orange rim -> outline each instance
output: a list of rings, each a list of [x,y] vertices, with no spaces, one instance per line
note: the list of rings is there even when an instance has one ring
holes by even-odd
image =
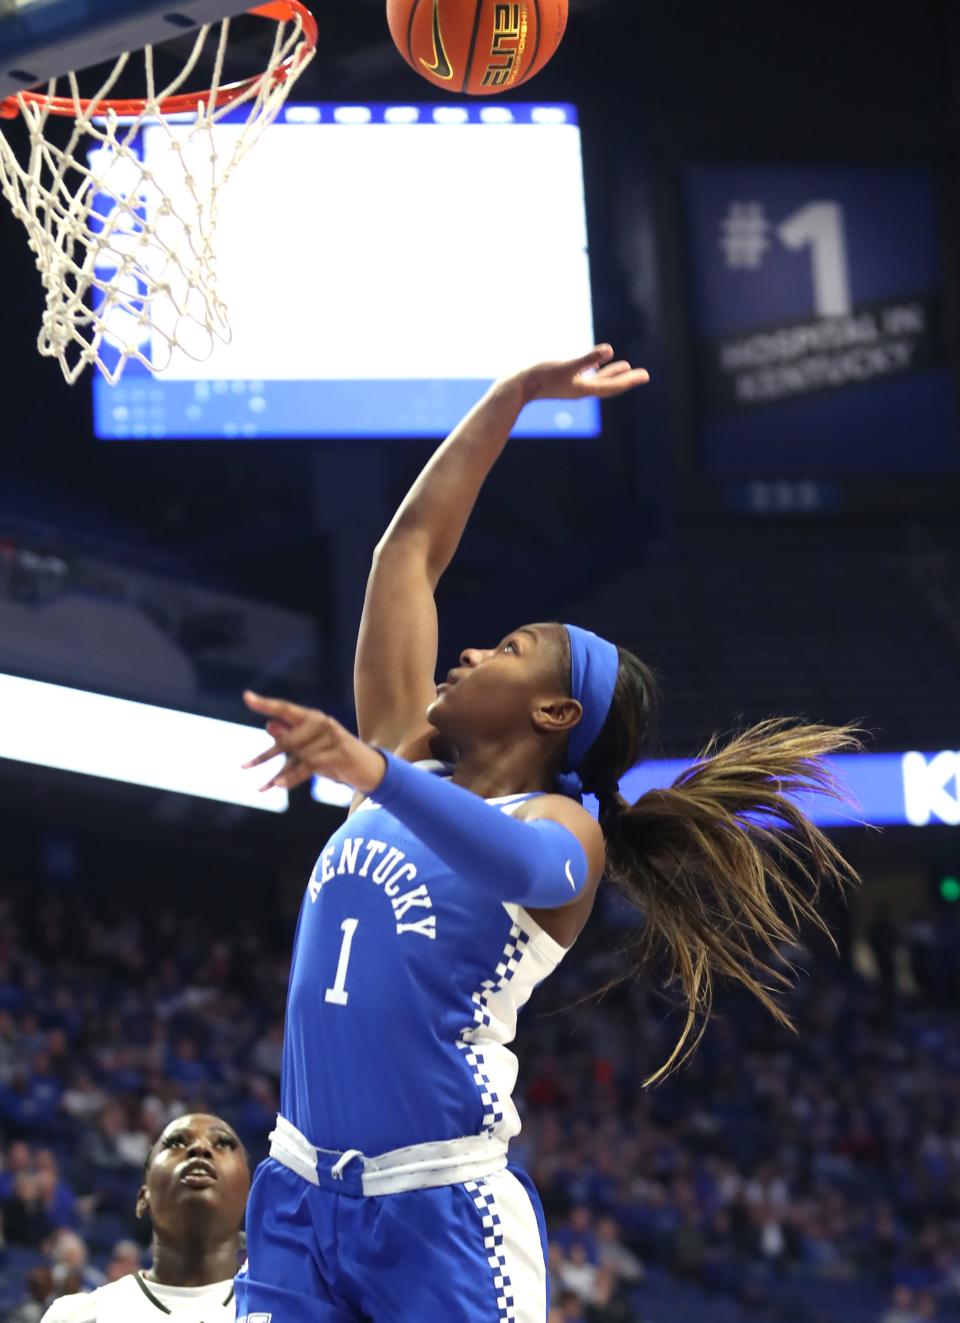
[[[149,105],[146,99],[105,99],[99,101],[47,95],[36,91],[25,91],[0,102],[0,118],[15,118],[20,112],[20,100],[43,106],[50,114],[76,118],[78,111],[86,114],[95,108],[98,115],[112,109],[120,118],[142,115]],[[283,83],[315,51],[319,36],[318,25],[311,11],[299,0],[272,0],[249,10],[250,14],[280,23],[299,20],[305,41],[273,73],[274,82]],[[210,102],[211,90],[176,95],[157,102],[163,114],[189,113]],[[265,73],[235,83],[221,86],[213,102],[218,107],[228,106],[242,97],[264,79]]]

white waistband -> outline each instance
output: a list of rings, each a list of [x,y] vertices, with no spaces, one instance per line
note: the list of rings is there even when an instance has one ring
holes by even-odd
[[[507,1142],[488,1135],[470,1136],[434,1143],[418,1144],[370,1157],[355,1149],[342,1154],[316,1148],[296,1127],[278,1114],[275,1130],[270,1135],[270,1156],[314,1185],[320,1185],[316,1167],[330,1158],[330,1173],[334,1180],[342,1179],[344,1167],[354,1160],[362,1165],[362,1193],[367,1196],[377,1196],[419,1189],[457,1184],[488,1175],[507,1167]]]

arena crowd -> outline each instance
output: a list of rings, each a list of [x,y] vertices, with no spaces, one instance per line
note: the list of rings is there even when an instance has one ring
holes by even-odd
[[[644,983],[620,984],[598,999],[584,999],[620,968],[616,947],[627,931],[600,925],[535,999],[521,1023],[519,1096],[525,1127],[512,1152],[535,1177],[549,1219],[552,1323],[682,1323],[686,1319],[867,1323],[934,1323],[960,1316],[960,933],[951,922],[916,923],[896,940],[880,926],[871,935],[870,960],[840,960],[806,950],[791,952],[802,973],[790,1003],[799,1033],[787,1034],[745,997],[725,991],[701,1047],[689,1065],[649,1092],[641,1084],[668,1054],[675,1023]],[[169,1120],[187,1110],[216,1112],[231,1121],[256,1161],[263,1156],[276,1109],[291,925],[247,918],[226,900],[219,915],[161,903],[146,916],[137,900],[79,900],[75,893],[10,886],[0,904],[0,1315],[16,1323],[36,1323],[52,1299],[129,1273],[143,1262],[146,1229],[133,1217],[134,1202],[150,1141]]]

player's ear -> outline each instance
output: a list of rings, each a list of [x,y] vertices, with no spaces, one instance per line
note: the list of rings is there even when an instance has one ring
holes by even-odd
[[[149,1214],[150,1210],[148,1191],[145,1184],[140,1187],[137,1197],[135,1208],[135,1214],[138,1220],[141,1220]]]
[[[582,718],[583,712],[581,704],[575,699],[567,697],[557,697],[540,701],[532,712],[532,720],[536,729],[542,733],[564,733],[576,726]]]

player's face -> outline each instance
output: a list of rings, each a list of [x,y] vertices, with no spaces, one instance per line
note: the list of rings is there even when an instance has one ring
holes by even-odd
[[[169,1124],[155,1144],[153,1155],[137,1204],[138,1215],[149,1212],[154,1228],[174,1238],[199,1232],[199,1219],[203,1221],[205,1234],[229,1234],[241,1226],[250,1184],[250,1173],[243,1147],[232,1127],[218,1117],[204,1114],[192,1114],[177,1119]]]
[[[531,728],[539,704],[566,695],[563,667],[564,656],[559,626],[550,624],[524,626],[509,634],[493,648],[467,648],[461,654],[459,665],[451,670],[438,689],[437,697],[427,710],[428,719],[455,747],[462,747],[471,739],[523,733]]]

